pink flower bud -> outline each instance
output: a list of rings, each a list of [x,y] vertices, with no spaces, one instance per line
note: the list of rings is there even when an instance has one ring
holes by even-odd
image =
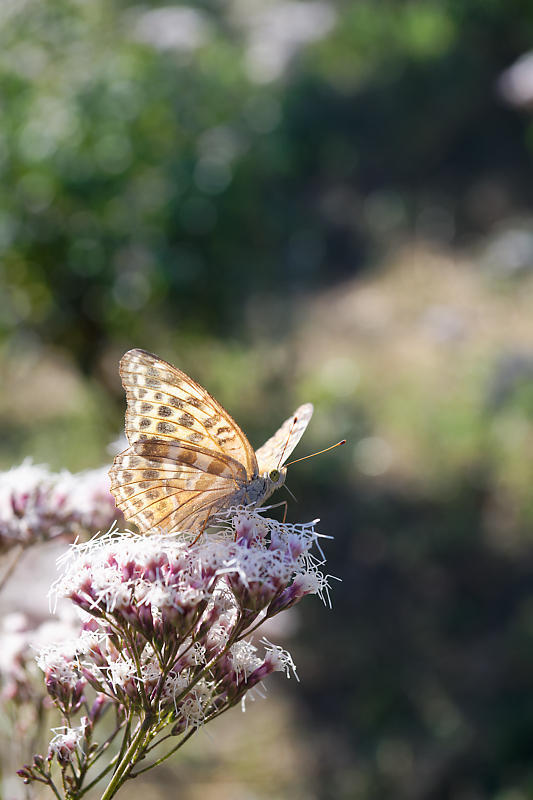
[[[98,693],[92,705],[89,713],[89,717],[93,725],[97,723],[102,716],[105,711],[110,705],[110,701],[108,697],[102,693]]]
[[[90,686],[98,692],[101,692],[103,688],[102,682],[88,669],[84,667],[81,667],[80,671],[83,675],[83,676]]]
[[[33,775],[30,767],[26,767],[16,771],[16,774],[23,779],[24,784],[28,785],[33,780]]]
[[[248,581],[244,580],[239,573],[235,573],[228,576],[228,582],[232,589],[241,609],[241,611],[247,615],[255,615],[268,605],[278,590],[271,576],[269,580],[260,580]]]
[[[287,540],[286,549],[291,558],[295,561],[304,553],[308,551],[309,547],[309,543],[301,536],[297,534],[288,534]]]
[[[10,500],[11,498],[11,503],[12,509],[15,515],[20,518],[24,515],[24,513],[29,497],[28,493],[23,493],[18,495],[12,494]]]
[[[38,771],[42,771],[45,767],[45,760],[43,756],[39,754],[34,754],[33,759],[33,765]]]
[[[308,594],[315,593],[319,590],[316,579],[313,575],[300,574],[295,577],[292,585],[288,587],[275,598],[269,606],[267,610],[267,616],[271,617],[283,610],[287,609],[299,602],[302,598]]]
[[[235,532],[235,538],[238,544],[249,546],[255,537],[255,526],[253,521],[248,517],[240,516],[235,518],[234,522]]]
[[[132,678],[128,678],[124,680],[122,687],[121,687],[127,696],[133,700],[138,700],[139,696],[138,689],[135,680]]]
[[[138,610],[138,624],[141,631],[146,638],[148,638],[153,634],[154,628],[154,622],[151,607],[146,604],[142,604]]]

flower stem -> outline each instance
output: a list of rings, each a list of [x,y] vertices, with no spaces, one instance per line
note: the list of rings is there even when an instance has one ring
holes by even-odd
[[[152,724],[152,719],[151,715],[147,715],[134,736],[130,744],[119,763],[111,780],[103,794],[100,800],[111,800],[114,796],[122,784],[127,779],[129,770],[135,764],[142,750],[142,746],[144,742],[144,738],[148,732]]]
[[[196,732],[197,728],[193,727],[179,742],[178,744],[167,753],[151,764],[143,768],[135,773],[132,777],[136,777],[141,774],[145,772],[162,763],[172,755]],[[161,742],[156,743],[160,744]]]
[[[0,591],[3,589],[19,561],[25,549],[23,544],[18,544],[9,555],[6,566],[0,577]]]
[[[113,768],[115,763],[116,763],[114,758],[101,773],[97,776],[78,793],[78,798],[81,798],[94,786]]]
[[[51,778],[48,778],[48,780],[44,781],[50,788],[58,799],[59,800],[61,800],[61,796],[57,788]]]

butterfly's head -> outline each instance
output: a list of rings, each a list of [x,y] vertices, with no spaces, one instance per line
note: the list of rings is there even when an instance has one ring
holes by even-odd
[[[267,489],[269,495],[282,486],[285,482],[287,471],[285,467],[280,467],[279,469],[275,468],[270,470],[264,474],[264,477],[267,481]]]

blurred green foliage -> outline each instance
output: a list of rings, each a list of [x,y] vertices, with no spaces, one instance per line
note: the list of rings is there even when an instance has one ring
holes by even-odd
[[[300,401],[313,400],[319,408],[301,453],[347,436],[345,450],[296,466],[289,485],[302,500],[295,515],[323,516],[325,532],[335,532],[331,571],[344,579],[334,593],[335,613],[308,607],[298,644],[302,673],[299,713],[311,757],[293,797],[345,800],[525,800],[532,796],[533,680],[532,461],[533,432],[532,125],[530,112],[507,107],[497,89],[501,73],[532,45],[533,6],[525,0],[337,0],[305,2],[206,0],[186,6],[104,0],[4,0],[0,4],[0,371],[3,467],[29,454],[55,468],[96,466],[122,425],[123,398],[116,372],[120,354],[132,345],[152,349],[189,372],[225,403],[258,445]],[[511,237],[497,238],[509,225]]]
[[[529,162],[524,119],[501,107],[494,88],[498,72],[532,40],[533,16],[528,3],[426,2],[350,2],[268,5],[208,2],[186,9],[178,6],[141,8],[118,0],[44,2],[3,3],[0,12],[0,99],[2,104],[0,222],[3,285],[0,325],[4,334],[30,335],[68,348],[85,371],[92,371],[108,340],[146,336],[147,329],[241,334],[249,296],[280,297],[286,310],[295,294],[358,269],[384,240],[411,228],[419,205],[435,199],[468,227],[492,222],[490,209],[472,199],[476,182],[497,173],[514,194],[510,202],[532,195],[523,167]],[[277,6],[293,9],[273,25]],[[514,147],[500,146],[512,136]]]

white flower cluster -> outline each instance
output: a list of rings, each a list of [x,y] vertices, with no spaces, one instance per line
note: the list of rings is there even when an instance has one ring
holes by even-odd
[[[34,465],[30,460],[26,460],[20,465],[0,474],[0,554],[17,545],[26,546],[36,541],[48,540],[61,536],[74,536],[82,532],[94,532],[100,529],[106,529],[117,516],[114,500],[109,490],[109,479],[106,467],[75,474],[65,471],[53,473],[43,466]]]
[[[11,613],[4,616],[0,625],[0,637],[2,644],[0,651],[0,676],[1,698],[4,702],[9,700],[19,704],[25,702],[34,703],[36,696],[42,694],[42,686],[37,683],[36,679],[38,671],[35,667],[35,650],[40,651],[40,660],[38,664],[44,671],[45,667],[45,659],[54,659],[54,654],[58,653],[59,663],[66,663],[74,654],[80,626],[80,612],[71,607],[63,605],[57,617],[37,622],[25,614],[18,612]]]
[[[151,707],[159,716],[171,713],[176,735],[206,722],[243,698],[247,692],[276,670],[296,673],[291,657],[283,649],[263,639],[263,656],[248,637],[264,620],[295,604],[306,594],[327,592],[328,580],[319,570],[324,560],[311,554],[318,537],[313,524],[291,525],[263,517],[262,511],[235,507],[216,520],[217,533],[204,534],[194,545],[182,537],[159,534],[148,536],[111,531],[86,543],[72,545],[62,559],[64,572],[51,589],[52,598],[70,598],[88,617],[84,634],[75,644],[75,653],[46,652],[39,656],[50,694],[61,708],[71,710],[81,699],[80,679],[122,707]]]
[[[87,725],[82,723],[79,727],[71,728],[64,726],[51,730],[55,734],[50,742],[49,747],[50,754],[56,756],[60,764],[68,764],[74,757],[75,753],[78,748],[83,748],[83,746]]]
[[[296,525],[278,522],[263,516],[268,509],[238,507],[222,512],[208,532],[198,530],[196,539],[154,532],[148,537],[112,529],[86,543],[73,544],[60,560],[64,572],[50,590],[51,600],[70,600],[80,617],[77,635],[62,636],[59,644],[42,646],[36,661],[43,672],[48,702],[61,712],[63,725],[54,729],[47,756],[37,754],[17,772],[26,785],[36,781],[47,784],[60,796],[53,775],[58,773],[74,788],[69,796],[78,797],[86,791],[84,780],[115,737],[122,737],[111,781],[104,795],[110,797],[130,777],[145,771],[176,752],[196,730],[232,707],[258,695],[263,696],[263,680],[277,670],[298,677],[289,652],[265,638],[255,645],[252,636],[266,621],[313,593],[329,601],[328,576],[321,571],[324,560],[314,523]],[[106,734],[95,737],[97,724],[108,709]],[[26,695],[25,702],[45,708],[43,695]],[[149,754],[162,745],[169,752],[153,761]],[[90,787],[99,778],[88,778]],[[113,719],[114,729],[109,732],[109,721]]]

